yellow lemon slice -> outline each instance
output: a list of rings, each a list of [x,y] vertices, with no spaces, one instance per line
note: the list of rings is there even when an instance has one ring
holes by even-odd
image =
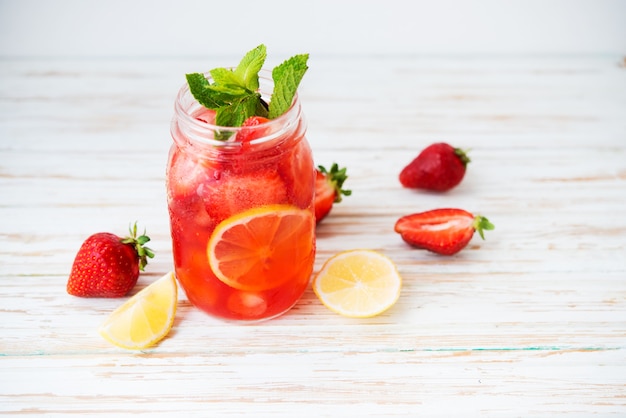
[[[106,340],[119,347],[130,349],[141,349],[149,347],[155,344],[166,336],[172,327],[174,321],[177,305],[177,283],[173,272],[169,272],[133,296],[114,311],[110,315],[100,327],[99,332]]]
[[[315,253],[315,222],[312,212],[287,205],[271,205],[248,210],[226,219],[216,227],[207,245],[207,254],[212,271],[222,282],[236,289],[256,292],[275,288],[303,274],[309,274]]]
[[[358,318],[364,318],[376,316],[394,305],[400,294],[402,280],[394,263],[386,256],[377,252],[369,250],[352,250],[339,253],[327,260],[313,281],[313,290],[324,305],[333,311],[344,316]]]

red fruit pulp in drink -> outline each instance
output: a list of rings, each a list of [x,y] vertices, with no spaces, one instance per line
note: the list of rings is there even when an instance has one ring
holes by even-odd
[[[219,223],[249,209],[278,205],[306,210],[313,216],[313,194],[315,175],[311,150],[302,132],[298,131],[265,143],[255,144],[247,143],[245,149],[236,146],[215,148],[198,146],[180,146],[174,130],[175,143],[170,151],[167,173],[168,204],[176,275],[191,303],[210,314],[227,319],[252,321],[271,318],[280,315],[292,307],[302,295],[308,285],[313,266],[315,249],[314,222],[311,223],[310,238],[313,242],[311,251],[290,263],[293,279],[269,289],[254,291],[230,287],[217,277],[210,268],[207,251],[207,246],[214,230]],[[201,119],[210,121],[212,116],[208,114],[195,115]]]

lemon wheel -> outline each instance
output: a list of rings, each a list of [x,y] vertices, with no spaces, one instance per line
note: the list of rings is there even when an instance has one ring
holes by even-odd
[[[369,250],[352,250],[339,253],[328,260],[315,277],[313,283],[313,290],[323,304],[332,311],[347,317],[363,318],[375,316],[385,311],[395,304],[400,294],[402,280],[394,263],[386,256],[377,252]]]
[[[314,217],[310,211],[287,205],[270,205],[245,211],[221,222],[215,229],[207,245],[207,254],[212,271],[223,282],[229,286],[239,290],[258,292],[278,287],[295,278],[308,268],[305,264],[312,262],[315,249],[314,239],[315,229]]]

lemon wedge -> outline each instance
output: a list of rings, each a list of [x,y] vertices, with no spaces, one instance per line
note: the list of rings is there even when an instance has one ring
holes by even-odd
[[[116,346],[128,349],[142,349],[154,345],[166,336],[172,328],[177,308],[177,285],[174,273],[169,272],[133,296],[115,310],[110,315],[99,328],[99,333],[107,340]]]

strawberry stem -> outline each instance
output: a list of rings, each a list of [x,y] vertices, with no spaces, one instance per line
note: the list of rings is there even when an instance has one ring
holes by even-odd
[[[471,163],[471,160],[467,154],[468,150],[463,150],[459,148],[454,148],[454,152],[459,158],[465,167],[470,161]]]
[[[121,242],[125,244],[129,244],[133,246],[138,256],[139,260],[139,265],[140,271],[144,271],[145,266],[148,264],[147,258],[154,258],[154,252],[149,248],[144,246],[151,239],[146,235],[145,228],[143,234],[137,237],[137,222],[133,226],[129,226],[129,230],[130,236],[123,238]]]
[[[484,240],[484,230],[494,230],[495,226],[486,218],[482,216],[478,215],[474,217],[473,228],[478,232],[482,239]]]
[[[324,166],[320,165],[318,167],[319,171],[326,175],[327,181],[331,184],[335,191],[335,198],[334,202],[337,203],[342,201],[342,195],[346,196],[350,196],[352,192],[351,190],[346,190],[342,189],[344,183],[348,177],[346,173],[347,168],[346,167],[339,169],[338,163],[333,163],[330,170],[327,170]]]

